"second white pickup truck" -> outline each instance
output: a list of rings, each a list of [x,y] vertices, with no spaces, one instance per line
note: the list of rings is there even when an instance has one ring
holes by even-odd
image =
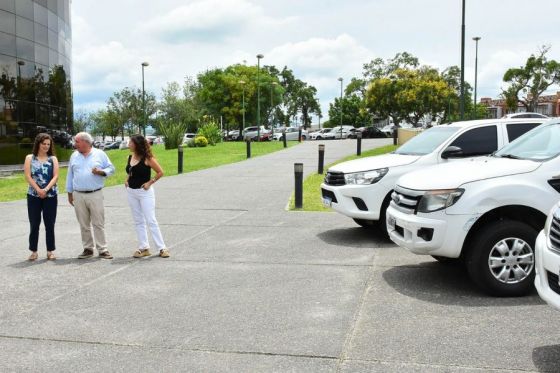
[[[434,166],[404,175],[397,182],[390,205],[386,212],[387,227],[391,240],[417,254],[431,255],[440,260],[447,258],[458,258],[464,260],[471,279],[485,292],[498,296],[515,296],[524,295],[532,289],[535,272],[535,243],[538,233],[544,226],[547,214],[560,197],[560,120],[554,119],[527,133],[489,157],[443,165]]]

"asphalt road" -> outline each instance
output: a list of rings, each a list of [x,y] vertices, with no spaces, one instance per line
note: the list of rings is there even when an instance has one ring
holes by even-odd
[[[0,203],[0,295],[0,371],[5,372],[178,372],[521,372],[560,372],[560,314],[542,303],[536,294],[522,298],[490,298],[475,290],[460,267],[442,265],[428,257],[416,256],[355,225],[351,220],[335,213],[288,212],[284,210],[293,188],[293,162],[304,162],[306,174],[317,170],[317,142],[306,142],[286,150],[234,164],[162,179],[156,185],[157,215],[172,258],[132,259],[136,241],[123,186],[104,188],[109,245],[115,260],[77,260],[81,250],[78,224],[65,196],[61,196],[56,230],[59,260],[46,262],[42,232],[39,261],[26,262],[28,228],[25,201]],[[326,164],[355,151],[355,141],[326,141]],[[379,146],[388,140],[364,140],[363,149]]]

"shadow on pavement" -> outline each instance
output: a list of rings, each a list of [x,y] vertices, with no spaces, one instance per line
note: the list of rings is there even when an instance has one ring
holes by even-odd
[[[539,372],[560,372],[560,345],[551,345],[549,346],[544,346],[533,349],[532,358],[533,362],[537,368]]]
[[[528,297],[500,298],[486,295],[476,288],[469,278],[466,270],[462,265],[454,264],[446,264],[435,262],[426,262],[411,266],[401,266],[390,268],[381,275],[388,284],[401,294],[424,301],[445,305],[457,305],[471,307],[504,306],[536,305],[543,303],[534,291]]]
[[[367,229],[357,227],[355,228],[343,228],[328,230],[320,233],[316,236],[326,243],[339,246],[356,247],[392,247],[395,245],[379,231],[373,228]]]

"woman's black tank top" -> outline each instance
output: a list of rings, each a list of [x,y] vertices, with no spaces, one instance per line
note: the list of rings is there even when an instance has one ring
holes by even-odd
[[[143,158],[135,165],[131,167],[130,163],[132,156],[129,156],[126,167],[126,171],[129,176],[128,182],[129,188],[133,189],[137,189],[141,188],[143,184],[149,181],[151,177],[151,168],[145,164],[145,159]]]

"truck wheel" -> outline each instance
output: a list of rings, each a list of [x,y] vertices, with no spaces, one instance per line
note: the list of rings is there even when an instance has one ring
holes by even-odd
[[[466,255],[466,264],[470,277],[482,290],[491,295],[498,296],[521,296],[530,292],[533,287],[535,272],[534,268],[535,260],[534,247],[538,232],[532,227],[522,222],[511,220],[502,220],[491,223],[480,230],[476,235]]]

